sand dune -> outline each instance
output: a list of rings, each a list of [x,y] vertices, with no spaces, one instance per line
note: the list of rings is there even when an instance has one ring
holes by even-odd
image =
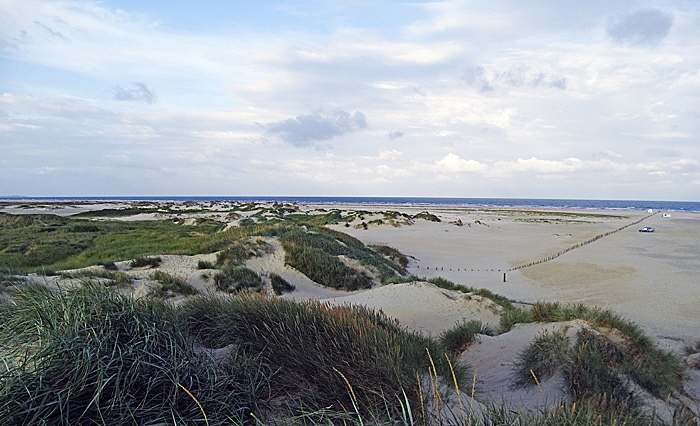
[[[662,346],[680,353],[683,346],[700,340],[700,279],[700,213],[674,213],[670,218],[636,211],[551,211],[531,212],[503,209],[483,210],[451,207],[430,209],[442,222],[415,219],[412,225],[355,227],[360,219],[348,226],[336,225],[331,228],[350,234],[367,244],[390,245],[410,257],[409,272],[419,277],[444,277],[456,283],[475,288],[485,288],[520,302],[552,301],[578,303],[610,309],[638,324]],[[380,310],[407,328],[435,337],[458,323],[474,320],[497,326],[501,308],[486,298],[445,290],[421,281],[377,287],[370,290],[349,293],[321,287],[284,263],[284,251],[274,240],[269,239],[274,250],[268,255],[247,261],[247,266],[262,274],[277,273],[296,287],[296,291],[282,296],[300,300],[313,298],[332,304],[358,304]],[[459,359],[479,369],[477,395],[503,401],[518,408],[534,410],[545,405],[555,405],[565,398],[557,378],[542,383],[542,389],[514,390],[511,385],[511,367],[517,353],[539,333],[564,327],[575,328],[582,324],[519,324],[510,332],[494,337],[482,336]],[[202,278],[196,267],[198,259],[213,260],[215,254],[192,256],[164,256],[160,269],[188,280],[201,290],[212,292],[211,283]],[[425,208],[401,206],[363,206],[342,206],[346,210],[375,210],[379,219],[379,212],[389,209],[415,214]],[[685,392],[700,401],[700,372],[691,368]],[[310,212],[329,206],[303,205],[299,210]],[[638,226],[654,226],[656,233],[639,233]],[[543,259],[552,259],[529,267],[517,268]]]

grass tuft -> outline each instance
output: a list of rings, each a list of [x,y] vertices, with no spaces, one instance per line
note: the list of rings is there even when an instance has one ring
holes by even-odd
[[[130,262],[130,267],[134,268],[151,267],[155,268],[159,266],[162,262],[162,257],[138,257]]]
[[[416,375],[428,371],[429,366],[425,355],[427,347],[434,354],[441,353],[440,347],[430,339],[405,331],[382,314],[360,307],[332,307],[311,301],[302,303],[276,298],[272,299],[245,294],[241,297],[212,301],[201,298],[192,299],[184,304],[190,330],[205,347],[220,348],[232,345],[249,354],[258,354],[264,362],[284,373],[271,378],[270,388],[274,397],[286,396],[294,407],[344,407],[349,410],[355,407],[366,415],[406,392],[414,408],[418,408],[418,394],[415,385]],[[436,370],[444,377],[452,377],[447,362],[441,357]],[[347,382],[352,384],[356,402],[348,394]],[[461,380],[466,376],[461,368],[456,374]],[[392,414],[395,407],[391,403]]]
[[[490,335],[491,336],[495,334],[495,330],[479,321],[474,320],[458,324],[452,328],[443,332],[438,339],[443,346],[451,353],[456,355],[464,351],[476,338],[478,334]]]
[[[180,425],[203,424],[199,403],[207,414],[210,426],[250,422],[249,413],[257,408],[257,398],[261,395],[258,373],[251,362],[244,362],[243,358],[221,365],[203,352],[196,350],[191,338],[183,334],[177,312],[172,306],[156,299],[133,299],[97,285],[76,288],[60,294],[38,285],[28,285],[17,293],[12,304],[5,304],[0,333],[2,344],[2,359],[6,368],[0,374],[0,424],[11,426],[50,425],[120,425],[171,424],[175,418]],[[185,386],[198,399],[197,404],[179,386]]]
[[[270,276],[271,284],[272,288],[276,295],[283,295],[281,294],[294,291],[296,287],[277,274],[271,272]]]
[[[162,271],[156,270],[151,276],[152,280],[158,281],[161,285],[158,294],[161,296],[166,296],[174,294],[189,295],[194,295],[200,293],[189,283],[183,279]]]
[[[217,290],[223,291],[229,293],[235,293],[245,289],[249,289],[258,292],[262,290],[263,282],[260,276],[254,271],[243,266],[229,266],[222,269],[214,275],[213,279]]]

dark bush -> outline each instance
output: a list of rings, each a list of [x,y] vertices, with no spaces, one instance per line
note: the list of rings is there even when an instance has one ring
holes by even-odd
[[[271,284],[274,292],[278,295],[294,291],[296,287],[277,274],[272,273],[270,274]]]
[[[260,291],[263,284],[262,280],[258,274],[250,269],[243,266],[234,266],[232,267],[225,267],[213,277],[215,285],[218,290],[230,293],[238,292],[244,289],[250,289]]]
[[[147,267],[158,267],[162,262],[162,257],[139,257],[131,261],[130,265],[132,268]]]

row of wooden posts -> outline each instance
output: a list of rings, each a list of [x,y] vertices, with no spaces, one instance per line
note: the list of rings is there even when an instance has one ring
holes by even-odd
[[[551,261],[568,252],[594,242],[602,238],[623,230],[627,228],[638,224],[657,213],[655,212],[638,220],[618,228],[614,230],[603,233],[583,242],[576,244],[557,253],[538,260],[503,270],[503,282],[506,282],[506,272],[517,270]],[[457,268],[457,272],[481,272],[481,269],[469,268]],[[486,268],[482,271],[489,272],[501,272],[501,269],[493,268]],[[434,270],[439,270],[444,271],[444,267],[434,267]],[[430,270],[433,268],[429,266],[425,269]],[[449,271],[453,271],[453,268],[449,268]]]

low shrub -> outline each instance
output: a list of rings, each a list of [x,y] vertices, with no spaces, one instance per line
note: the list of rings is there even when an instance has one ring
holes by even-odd
[[[414,219],[423,219],[427,221],[436,222],[441,222],[441,220],[437,216],[426,211],[423,211],[413,216]]]
[[[487,289],[478,289],[458,284],[455,283],[442,277],[435,277],[427,280],[428,282],[440,287],[448,290],[459,291],[463,293],[469,293],[487,298],[491,300],[503,308],[507,314],[507,312],[515,309],[510,300],[503,296],[494,293]],[[504,330],[509,330],[510,328]]]
[[[196,289],[189,283],[183,279],[162,271],[153,271],[151,278],[157,281],[161,284],[158,295],[165,296],[175,293],[185,295],[193,295],[198,293],[198,290]]]
[[[336,257],[329,254],[320,249],[293,244],[289,243],[285,243],[285,263],[301,272],[314,282],[329,287],[351,291],[361,289],[367,289],[372,287],[372,281],[368,276],[361,272],[347,266],[340,260]]]
[[[229,265],[234,266],[239,266],[244,264],[246,260],[263,255],[272,251],[272,246],[263,240],[256,239],[252,240],[244,239],[231,243],[217,254],[216,265],[221,266],[225,266]]]
[[[277,274],[271,272],[270,276],[272,289],[278,295],[294,291],[296,287]]]
[[[452,328],[443,332],[438,339],[443,346],[451,353],[456,355],[462,352],[474,341],[478,334],[490,335],[494,335],[495,331],[489,326],[484,324],[476,320],[475,320],[459,324]]]
[[[398,250],[392,247],[387,246],[383,245],[373,245],[369,247],[379,254],[387,258],[393,262],[399,265],[403,268],[407,267],[409,263],[409,258]]]
[[[687,345],[684,348],[686,355],[691,355],[696,353],[700,353],[700,340],[697,340],[695,343]]]
[[[255,291],[262,291],[263,282],[259,275],[254,271],[243,266],[230,266],[224,268],[213,276],[214,283],[217,289],[229,293],[235,293],[245,289],[249,289]]]
[[[114,262],[113,261],[109,261],[103,262],[105,261],[96,262],[98,263],[96,264],[104,267],[104,269],[114,271],[118,270],[118,268]]]
[[[535,412],[521,412],[513,410],[504,404],[487,404],[484,410],[476,416],[471,424],[481,426],[621,426],[625,425],[636,426],[671,426],[652,415],[629,411],[624,407],[613,406],[603,398],[599,398],[598,401],[569,403],[546,409],[542,409]],[[673,426],[695,426],[694,421],[684,422],[674,422]]]
[[[594,401],[602,395],[606,396],[612,404],[633,409],[639,402],[627,379],[659,398],[665,398],[680,388],[683,370],[679,360],[672,354],[654,346],[641,351],[635,343],[627,338],[621,340],[588,328],[579,329],[574,344],[562,333],[555,333],[539,336],[519,354],[514,371],[514,384],[518,386],[533,385],[538,380],[544,380],[552,376],[558,371],[562,373],[568,392],[574,401]]]
[[[570,355],[570,348],[571,342],[564,332],[555,332],[553,333],[546,333],[538,336],[526,347],[519,353],[515,364],[517,367],[514,371],[514,385],[518,387],[537,384],[536,380],[541,381],[549,379],[561,368],[565,365]]]
[[[197,269],[216,269],[216,264],[215,266],[212,262],[203,260],[199,260],[197,264]]]
[[[130,262],[130,267],[134,268],[147,267],[152,267],[154,268],[159,266],[162,262],[162,257],[138,257]]]

